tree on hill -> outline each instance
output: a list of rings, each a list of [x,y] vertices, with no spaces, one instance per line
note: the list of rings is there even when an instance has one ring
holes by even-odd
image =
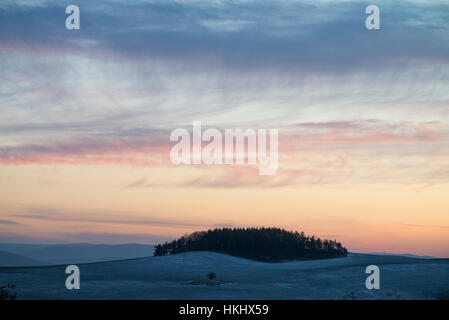
[[[314,236],[308,237],[304,233],[292,232],[277,228],[223,228],[197,232],[182,237],[176,240],[156,245],[154,253],[155,256],[160,256],[190,251],[212,251],[255,260],[264,261],[299,260],[331,258],[342,257],[347,256],[347,249],[343,247],[340,243],[334,240],[321,239]]]
[[[208,279],[211,281],[215,279],[216,278],[216,274],[214,272],[210,272],[208,275]]]

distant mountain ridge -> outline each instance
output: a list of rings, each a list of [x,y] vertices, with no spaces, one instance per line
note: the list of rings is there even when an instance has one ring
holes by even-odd
[[[400,254],[384,252],[370,252],[365,254],[378,255],[383,255],[400,256],[412,258],[429,259],[436,259],[436,257],[430,256],[424,256],[407,253]]]
[[[1,250],[0,251],[0,267],[15,266],[37,266],[46,265],[46,263],[45,262],[34,259],[20,255],[15,254]]]
[[[0,250],[5,253],[0,257],[0,266],[29,266],[59,264],[67,264],[86,263],[117,260],[145,257],[153,255],[154,249],[154,245],[136,244],[119,244],[115,245],[105,244],[74,243],[68,244],[30,244],[8,243],[0,243]]]

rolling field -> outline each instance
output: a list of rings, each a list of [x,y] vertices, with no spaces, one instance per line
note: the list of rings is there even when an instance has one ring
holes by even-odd
[[[171,256],[154,257],[86,264],[79,264],[81,283],[81,289],[70,291],[65,288],[65,265],[56,266],[0,268],[0,281],[15,284],[18,299],[449,299],[449,259],[418,259],[399,256],[388,256],[357,254],[351,254],[346,258],[278,263],[262,263],[210,252],[190,252]],[[365,267],[372,264],[380,267],[381,290],[365,290]],[[216,272],[217,282],[224,281],[220,284],[207,284],[207,276],[208,272]]]

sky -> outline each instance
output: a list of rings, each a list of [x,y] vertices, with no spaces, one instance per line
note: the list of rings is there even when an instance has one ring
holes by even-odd
[[[274,226],[341,241],[350,251],[408,253],[449,257],[449,5],[448,1],[332,1],[328,0],[144,1],[5,1],[0,2],[0,242],[47,243],[85,242],[100,243],[157,243],[195,231],[218,227]],[[191,129],[193,121],[201,121],[204,128],[273,128],[279,131],[279,168],[274,176],[260,176],[257,167],[230,165],[175,165],[170,162],[170,132],[177,128]],[[80,30],[65,29],[65,8],[72,3],[80,7]],[[381,30],[367,30],[365,8],[370,4],[379,5]]]

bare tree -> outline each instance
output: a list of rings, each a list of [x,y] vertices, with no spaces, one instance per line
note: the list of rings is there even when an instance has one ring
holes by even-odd
[[[211,281],[215,279],[216,278],[216,274],[214,272],[210,272],[208,275],[208,279]]]
[[[5,284],[7,285],[0,285],[0,300],[15,300],[17,295],[16,294],[13,290],[15,287],[16,286],[9,284]]]

